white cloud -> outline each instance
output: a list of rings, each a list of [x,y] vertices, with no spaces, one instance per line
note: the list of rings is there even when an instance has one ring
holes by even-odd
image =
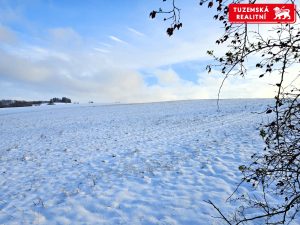
[[[217,98],[218,89],[223,77],[216,70],[211,74],[201,73],[197,82],[186,81],[182,78],[184,74],[178,74],[172,68],[172,64],[187,62],[191,60],[207,60],[206,50],[212,47],[211,43],[214,35],[201,36],[201,30],[194,31],[193,38],[186,38],[180,34],[170,38],[159,31],[150,37],[146,34],[143,38],[133,37],[127,37],[132,45],[115,36],[108,37],[115,42],[108,44],[99,40],[92,42],[87,41],[71,28],[55,28],[48,31],[52,37],[46,40],[50,42],[43,46],[26,44],[8,49],[0,49],[0,86],[9,89],[6,84],[1,86],[2,82],[20,83],[19,88],[24,87],[23,93],[31,91],[35,97],[39,93],[46,96],[67,95],[77,100],[87,101],[92,100],[102,102],[140,102],[208,98]],[[222,90],[221,98],[256,97],[274,97],[274,87],[268,85],[275,77],[258,79],[258,71],[253,70],[246,79],[235,77],[227,80]],[[147,85],[142,76],[138,71],[145,69],[151,71],[153,76],[157,78],[158,84]],[[169,65],[168,69],[157,69]],[[69,45],[73,42],[77,45]],[[18,88],[18,93],[22,93]]]
[[[17,42],[17,38],[15,33],[7,27],[3,26],[0,23],[0,42],[10,44],[15,44]]]
[[[115,36],[111,36],[113,35],[109,36],[110,39],[116,42],[124,44],[128,44],[128,43]]]
[[[78,100],[86,101],[91,100],[102,102],[146,102],[168,100],[175,100],[207,98],[217,98],[218,89],[222,80],[222,75],[217,71],[213,71],[211,75],[205,72],[198,74],[199,78],[197,82],[193,82],[185,80],[171,68],[165,69],[166,70],[153,68],[152,73],[158,80],[158,84],[147,85],[142,76],[136,69],[128,67],[121,63],[116,65],[116,61],[104,54],[93,54],[89,51],[71,52],[63,52],[55,51],[43,48],[32,47],[27,49],[33,57],[25,57],[25,55],[10,52],[0,51],[0,68],[2,79],[17,83],[22,82],[24,87],[29,88],[35,93],[37,92],[46,93],[45,96],[62,94],[67,95]],[[245,79],[237,77],[229,78],[224,85],[221,94],[221,98],[264,97],[273,97],[275,88],[267,84],[275,82],[275,76],[258,79],[259,72],[253,69]]]
[[[64,42],[64,43],[68,42],[72,41],[70,42],[77,43],[82,41],[81,36],[73,29],[69,27],[65,27],[67,28],[57,28],[49,29],[49,33],[54,40],[55,41],[60,42]]]
[[[0,76],[16,80],[35,83],[43,81],[50,77],[52,75],[51,74],[48,67],[46,66],[41,65],[37,65],[29,60],[15,55],[12,55],[2,51],[0,51],[0,70],[2,75]]]
[[[163,86],[177,86],[184,82],[182,81],[177,73],[173,70],[169,68],[170,69],[164,70],[156,70],[154,73],[155,75],[158,79],[158,83]]]
[[[104,42],[99,42],[99,44],[103,46],[109,48],[113,46],[109,44]]]
[[[99,48],[94,48],[95,51],[100,52],[106,54],[104,53],[109,53],[110,51],[105,49]]]
[[[140,36],[144,36],[146,35],[141,32],[133,28],[129,27],[128,26],[128,30],[134,34]]]

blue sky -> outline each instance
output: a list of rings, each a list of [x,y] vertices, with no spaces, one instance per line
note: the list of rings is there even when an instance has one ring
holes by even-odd
[[[217,71],[209,75],[205,72],[205,66],[211,60],[206,54],[206,50],[216,48],[214,41],[221,32],[220,24],[212,20],[212,12],[198,5],[198,1],[188,1],[178,0],[178,5],[182,10],[183,29],[178,32],[171,38],[166,35],[165,31],[169,24],[159,17],[153,21],[149,17],[149,12],[160,7],[168,9],[171,3],[158,0],[88,0],[84,1],[74,0],[0,0],[0,99],[48,99],[52,97],[69,96],[75,101],[85,102],[91,100],[98,102],[143,102],[188,99],[215,98],[223,76]],[[259,97],[271,97],[273,93],[266,81],[258,81],[256,75],[245,79],[237,78],[228,80],[223,90],[222,98]]]

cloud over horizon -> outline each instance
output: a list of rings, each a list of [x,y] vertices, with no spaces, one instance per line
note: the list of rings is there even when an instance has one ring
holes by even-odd
[[[165,24],[161,21],[149,21],[145,12],[139,23],[135,23],[132,19],[117,25],[106,20],[106,26],[110,25],[111,29],[99,29],[99,33],[88,32],[84,32],[85,27],[79,26],[82,21],[72,24],[51,24],[35,27],[34,21],[29,27],[26,19],[26,31],[22,30],[22,23],[18,25],[0,22],[0,82],[1,94],[0,98],[45,99],[57,96],[65,96],[70,97],[76,101],[115,102],[145,102],[189,99],[216,98],[223,76],[215,70],[212,74],[205,73],[205,64],[210,60],[206,54],[206,50],[214,47],[213,41],[216,37],[218,29],[217,24],[207,28],[205,36],[202,29],[193,30],[201,24],[201,15],[196,10],[191,16],[200,20],[196,21],[190,20],[188,15],[185,29],[170,39],[164,32]],[[269,85],[268,79],[258,79],[254,69],[246,79],[238,78],[228,79],[223,88],[221,97],[225,98],[260,97],[273,97],[273,87]],[[183,65],[180,70],[176,67]]]

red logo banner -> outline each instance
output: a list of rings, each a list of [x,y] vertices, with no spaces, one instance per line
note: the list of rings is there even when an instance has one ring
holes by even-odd
[[[271,23],[296,23],[296,11],[295,4],[229,4],[229,22],[234,23],[260,23],[264,24]]]

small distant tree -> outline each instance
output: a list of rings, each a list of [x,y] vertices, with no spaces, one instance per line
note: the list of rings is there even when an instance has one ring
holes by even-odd
[[[61,102],[61,99],[60,99],[56,97],[55,97],[51,99],[50,98],[50,103],[54,103]]]
[[[52,99],[51,98],[48,104],[49,105],[54,105],[54,100]]]
[[[241,165],[239,168],[243,175],[242,179],[235,192],[230,196],[229,200],[235,201],[238,206],[232,216],[225,215],[220,208],[211,201],[207,202],[216,209],[225,224],[245,224],[250,221],[259,224],[287,224],[299,215],[300,203],[300,90],[295,81],[299,78],[300,48],[300,32],[299,23],[293,24],[280,24],[271,26],[270,32],[276,34],[271,37],[264,36],[258,31],[250,31],[247,24],[229,24],[228,19],[228,3],[247,3],[254,4],[256,0],[245,1],[241,0],[200,0],[200,4],[216,10],[213,19],[222,23],[224,31],[216,41],[217,45],[224,45],[227,49],[224,55],[220,56],[215,55],[213,50],[206,51],[215,60],[214,64],[206,65],[209,73],[213,68],[217,69],[223,74],[224,78],[219,90],[218,97],[224,83],[229,76],[246,76],[248,67],[254,66],[262,71],[257,77],[263,77],[269,74],[275,74],[279,79],[274,84],[277,88],[277,93],[274,98],[274,105],[266,109],[265,113],[271,115],[271,122],[262,125],[260,133],[266,145],[265,149],[256,153],[252,156],[248,165]],[[165,15],[164,20],[171,22],[166,34],[171,36],[183,26],[180,20],[180,10],[177,6],[175,0],[163,0],[163,2],[171,2],[169,10],[153,10],[149,16],[154,19],[159,15]],[[260,196],[250,192],[246,195],[238,192],[240,185],[248,183],[256,190],[260,190]],[[296,79],[288,84],[284,84],[289,71],[293,66]],[[275,197],[277,201],[273,202],[269,196]],[[288,0],[289,3],[294,3],[294,0]],[[297,9],[296,13],[299,20],[299,13]],[[253,56],[252,60],[246,60]],[[252,63],[254,58],[256,62]]]
[[[59,103],[71,103],[71,99],[64,97],[62,97],[62,99],[56,97],[49,100],[51,101],[49,102],[50,104]]]
[[[71,103],[71,99],[64,97],[62,97],[62,102],[65,103]]]

